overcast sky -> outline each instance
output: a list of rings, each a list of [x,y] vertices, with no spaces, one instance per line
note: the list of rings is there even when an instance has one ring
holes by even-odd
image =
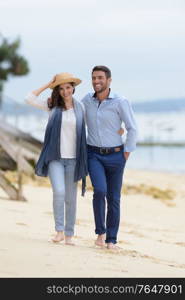
[[[104,64],[112,69],[112,89],[121,95],[125,96],[132,101],[149,100],[164,98],[185,97],[185,54],[185,0],[179,0],[64,0],[33,0],[29,1],[21,0],[0,0],[0,33],[12,40],[19,36],[22,42],[20,51],[28,60],[31,72],[26,77],[11,77],[5,86],[4,93],[18,101],[22,102],[26,93],[40,86],[50,80],[54,74],[61,72],[71,72],[83,80],[82,84],[76,89],[76,98],[80,98],[89,91],[91,91],[91,70],[94,65]]]

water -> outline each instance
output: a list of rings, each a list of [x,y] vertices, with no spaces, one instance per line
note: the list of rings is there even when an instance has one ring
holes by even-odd
[[[185,173],[185,147],[178,147],[172,146],[168,147],[156,146],[138,146],[136,151],[132,152],[127,163],[127,167],[138,169],[169,172],[178,173]]]
[[[168,111],[144,113],[144,112],[135,113],[136,118],[139,130],[139,141],[142,142],[178,143],[185,143],[184,125],[185,121],[185,110],[179,111]],[[158,146],[137,146],[137,150],[132,153],[127,163],[128,167],[136,169],[156,170],[179,173],[185,173],[185,147],[170,146],[166,147]],[[44,131],[47,123],[48,113],[31,107],[27,105],[21,113],[16,103],[16,106],[13,112],[4,112],[2,116],[7,122],[42,141],[44,138]],[[12,109],[12,101],[10,106]]]
[[[128,167],[136,169],[155,170],[165,171],[177,173],[185,173],[185,147],[169,146],[137,146],[136,151],[132,152],[128,161],[127,164]],[[48,117],[47,113],[44,113],[42,119],[40,116],[30,115],[20,117],[16,119],[11,116],[6,116],[6,121],[28,133],[40,140],[43,141],[44,136],[44,132]],[[182,135],[180,135],[180,131],[184,127],[180,128],[178,138],[173,136],[171,132],[163,138],[163,132],[156,132],[155,138],[153,135],[153,140],[158,141],[182,141]],[[150,126],[145,129],[144,123],[148,122],[147,118],[142,121],[139,127],[140,130],[143,129],[142,139],[141,137],[139,141],[152,141],[149,134],[147,137],[147,132],[151,135]]]
[[[185,121],[185,111],[179,111],[181,112],[155,113],[141,113],[135,114],[139,130],[139,141],[146,142],[162,142],[179,143],[177,142],[184,143],[185,141],[184,125]]]

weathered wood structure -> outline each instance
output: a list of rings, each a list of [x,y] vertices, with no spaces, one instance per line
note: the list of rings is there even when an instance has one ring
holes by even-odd
[[[42,143],[30,135],[23,132],[2,120],[0,118],[0,187],[4,190],[11,200],[17,200],[26,201],[26,200],[22,193],[22,177],[23,173],[34,176],[34,167],[41,149]],[[11,181],[6,178],[5,173],[6,170],[17,170],[17,186],[13,185]]]

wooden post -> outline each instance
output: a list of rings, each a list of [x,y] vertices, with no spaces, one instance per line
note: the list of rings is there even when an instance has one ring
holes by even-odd
[[[18,186],[17,193],[17,200],[22,200],[22,175],[21,160],[22,150],[21,152],[21,147],[18,147],[17,160],[17,182]]]
[[[0,185],[3,189],[8,195],[11,200],[17,200],[17,190],[12,184],[5,176],[4,172],[0,170]],[[19,199],[22,201],[26,201],[26,200],[22,195],[22,198]]]

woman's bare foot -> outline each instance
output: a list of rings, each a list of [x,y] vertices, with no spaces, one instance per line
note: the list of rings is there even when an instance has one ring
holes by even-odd
[[[98,235],[97,239],[95,241],[95,245],[97,246],[104,247],[105,245],[105,234],[100,234],[102,235]]]
[[[66,245],[75,246],[75,244],[72,240],[72,236],[65,236],[65,243]]]
[[[61,232],[57,232],[57,233],[53,239],[51,240],[56,243],[60,242],[64,240],[64,234],[61,230]]]
[[[107,243],[107,249],[111,250],[120,251],[122,248],[113,243]]]

